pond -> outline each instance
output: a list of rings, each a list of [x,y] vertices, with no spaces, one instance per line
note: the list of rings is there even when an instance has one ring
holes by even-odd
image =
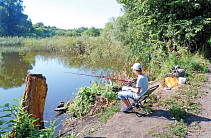
[[[68,55],[55,53],[41,52],[30,52],[26,53],[20,52],[0,52],[0,107],[6,103],[11,101],[11,104],[18,104],[10,99],[19,99],[24,94],[25,88],[25,80],[28,73],[41,74],[46,77],[46,82],[48,86],[47,98],[46,99],[44,114],[44,120],[47,121],[54,120],[57,114],[54,110],[59,104],[62,101],[67,101],[75,98],[75,95],[80,87],[90,86],[93,81],[102,81],[100,78],[83,75],[77,75],[79,74],[98,75],[105,76],[111,73],[116,69],[117,65],[110,63],[100,62],[98,63],[83,59],[84,60],[77,59],[77,56]],[[64,117],[64,115],[57,118],[60,121],[56,121],[56,125],[62,123],[61,121]],[[63,73],[67,72],[78,73],[78,74]],[[0,115],[2,114],[0,111]]]

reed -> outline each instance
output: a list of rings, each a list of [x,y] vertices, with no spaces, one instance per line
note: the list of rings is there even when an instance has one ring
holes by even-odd
[[[17,37],[0,37],[0,46],[8,46],[21,45],[23,42],[25,38],[21,37],[19,37],[15,36]]]
[[[12,42],[22,44],[22,50],[35,51],[42,51],[59,52],[65,54],[75,55],[75,59],[80,60],[85,60],[93,64],[97,63],[102,64],[101,68],[106,63],[107,65],[114,64],[121,65],[122,68],[117,68],[115,75],[120,79],[124,79],[134,77],[130,68],[134,62],[139,62],[142,64],[144,72],[150,80],[162,79],[166,74],[170,73],[173,65],[178,65],[182,68],[187,68],[186,75],[190,74],[194,71],[203,73],[208,72],[207,66],[209,62],[197,53],[198,54],[189,54],[185,48],[177,46],[178,51],[168,51],[167,47],[167,43],[160,42],[148,43],[139,43],[136,47],[127,45],[128,46],[124,46],[122,42],[115,40],[111,40],[110,38],[101,36],[99,37],[91,37],[83,36],[79,37],[59,36],[52,36],[54,37],[38,38],[29,38],[15,37],[13,38],[9,37],[3,39],[6,41],[8,40],[7,44],[12,44]]]
[[[108,61],[115,60],[119,63],[124,61],[128,52],[127,47],[122,47],[122,43],[117,41],[113,42],[111,40],[103,38],[104,37],[77,37],[57,36],[52,36],[54,37],[46,38],[41,38],[39,39],[35,38],[31,38],[25,39],[23,43],[24,47],[31,51],[37,51],[35,50],[44,51],[49,51],[53,52],[58,51],[60,52],[74,54],[78,56],[78,58],[89,58],[92,60],[99,60]]]

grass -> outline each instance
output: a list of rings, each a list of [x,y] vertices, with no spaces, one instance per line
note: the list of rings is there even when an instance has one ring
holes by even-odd
[[[103,61],[107,63],[114,61],[118,64],[123,65],[123,68],[117,70],[114,76],[118,76],[120,78],[125,77],[129,78],[130,77],[134,77],[131,72],[130,68],[134,62],[141,62],[144,70],[144,73],[148,76],[149,80],[159,80],[163,78],[168,72],[170,72],[173,65],[178,65],[182,68],[186,68],[186,77],[188,81],[190,76],[191,76],[193,72],[200,72],[205,73],[209,71],[207,66],[209,62],[197,53],[192,55],[188,54],[187,49],[178,46],[178,51],[166,52],[160,48],[160,44],[151,44],[151,51],[146,51],[149,49],[145,49],[140,53],[137,49],[137,55],[133,55],[134,58],[130,57],[130,46],[124,46],[122,42],[112,40],[107,37],[83,37],[85,36],[79,37],[55,36],[47,38],[18,38],[16,37],[12,38],[8,38],[8,43],[13,40],[21,43],[24,49],[26,49],[29,51],[40,51],[61,52],[65,54],[69,54],[76,55],[78,60],[90,59],[90,62],[95,62],[99,63]],[[161,44],[165,46],[165,43]]]
[[[113,117],[114,113],[115,113],[120,110],[120,106],[119,108],[116,104],[115,106],[111,106],[104,112],[102,112],[98,114],[98,119],[101,120],[99,121],[103,123],[107,122],[107,120]]]
[[[103,123],[107,122],[107,120],[111,118],[115,112],[119,111],[120,107],[117,106],[117,95],[118,93],[112,91],[113,86],[109,85],[93,83],[92,86],[88,87],[81,87],[76,95],[75,101],[71,101],[70,105],[69,105],[67,113],[71,116],[65,119],[65,123],[71,124],[80,119],[87,118],[85,117],[91,116],[95,116],[98,118],[97,119],[100,123],[93,125],[89,126],[88,128],[84,128],[81,132],[84,131],[87,133],[91,133],[97,130],[101,125],[101,123]],[[73,129],[72,131],[74,133],[75,133]]]
[[[188,128],[187,124],[183,121],[177,122],[179,121],[173,121],[173,122],[165,124],[165,125],[160,126],[152,128],[147,132],[152,136],[158,138],[164,137],[166,138],[179,137],[181,138],[186,136],[188,132]]]
[[[149,76],[150,80],[158,80],[156,81],[163,79],[164,76],[171,72],[173,64],[174,65],[179,65],[180,68],[184,68],[186,69],[185,76],[187,80],[190,80],[194,74],[192,73],[207,73],[208,71],[208,64],[211,63],[202,56],[198,54],[188,54],[187,50],[182,47],[178,47],[178,51],[173,51],[168,53],[164,53],[164,51],[159,51],[159,49],[155,49],[154,52],[155,53],[150,56],[152,56],[150,61],[147,62],[147,67],[145,67],[146,74]],[[146,64],[145,62],[144,66]]]
[[[24,50],[24,48],[20,46],[3,46],[1,47],[0,48],[0,53],[4,53],[3,52],[5,53],[10,52],[23,52]]]
[[[99,63],[106,63],[110,66],[115,61],[116,64],[122,65],[122,68],[115,71],[114,76],[118,79],[127,79],[133,76],[130,68],[134,62],[141,62],[145,73],[149,78],[149,80],[162,81],[164,76],[171,71],[172,65],[178,65],[182,68],[186,68],[186,73],[187,85],[181,85],[176,93],[170,97],[165,97],[165,99],[157,100],[155,96],[150,96],[151,100],[147,101],[151,104],[156,104],[164,107],[168,109],[172,112],[172,117],[176,118],[179,122],[172,124],[166,136],[172,135],[181,136],[185,135],[186,127],[183,122],[180,122],[188,113],[196,114],[200,112],[200,104],[194,101],[196,98],[200,98],[204,96],[204,92],[199,89],[204,84],[200,83],[206,81],[206,77],[197,73],[204,73],[208,72],[207,66],[209,62],[200,55],[198,54],[189,55],[183,47],[178,47],[178,52],[174,51],[166,53],[152,44],[154,48],[150,54],[151,59],[149,61],[149,56],[142,53],[150,53],[147,51],[137,52],[136,58],[130,59],[128,56],[130,51],[128,46],[123,46],[121,42],[115,41],[111,41],[110,39],[101,37],[75,37],[55,36],[50,38],[43,38],[39,39],[33,38],[26,38],[22,41],[20,41],[24,48],[31,51],[41,51],[60,52],[64,54],[71,54],[75,55],[75,61],[82,61],[89,58],[89,62],[94,64]],[[94,85],[91,87],[84,87],[79,90],[75,100],[69,107],[69,113],[72,115],[71,120],[76,117],[83,118],[84,116],[98,114],[99,118],[103,122],[110,118],[117,109],[111,106],[116,99],[116,96],[108,86],[101,87]],[[12,40],[8,39],[8,45],[12,44]],[[20,42],[14,38],[14,39],[14,44]],[[179,116],[174,112],[180,112]]]
[[[197,73],[193,73],[193,74],[189,76],[189,80],[190,81],[186,82],[190,84],[184,84],[180,85],[174,95],[170,95],[169,97],[165,97],[158,100],[154,100],[156,96],[151,97],[152,99],[156,104],[156,105],[161,106],[169,110],[171,117],[176,120],[175,121],[157,128],[153,128],[147,133],[154,137],[184,137],[188,134],[188,129],[192,129],[194,127],[194,131],[200,131],[200,126],[196,121],[192,123],[193,124],[194,123],[198,125],[193,126],[189,126],[186,122],[185,119],[190,115],[198,115],[201,111],[201,107],[200,103],[196,101],[196,99],[204,97],[205,93],[205,92],[200,89],[208,79],[206,75],[199,74]],[[159,91],[158,93],[157,97],[159,95]]]
[[[88,57],[95,60],[99,59],[100,60],[107,60],[105,61],[112,60],[116,59],[116,62],[123,62],[122,59],[125,59],[126,54],[124,53],[127,53],[127,48],[122,48],[122,43],[117,41],[113,42],[112,42],[108,39],[107,39],[100,37],[87,37],[89,38],[83,37],[75,37],[57,36],[53,36],[55,37],[36,39],[38,38],[31,38],[25,39],[23,43],[24,47],[30,50],[57,51],[65,53],[68,53],[75,54],[81,58],[86,58]]]
[[[103,125],[100,124],[96,125],[92,125],[91,128],[90,126],[88,130],[85,130],[86,133],[92,133],[98,129],[98,128],[102,126]]]
[[[8,46],[21,45],[23,42],[25,38],[23,37],[19,37],[15,36],[17,37],[0,37],[0,46]]]

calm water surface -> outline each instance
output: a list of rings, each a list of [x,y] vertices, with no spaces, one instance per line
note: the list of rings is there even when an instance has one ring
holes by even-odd
[[[78,89],[85,86],[90,86],[92,81],[98,79],[92,77],[73,74],[70,74],[59,72],[52,71],[54,70],[68,72],[80,73],[92,75],[104,75],[102,69],[98,65],[95,67],[91,66],[90,62],[82,61],[78,61],[74,59],[76,58],[70,59],[72,58],[68,56],[46,53],[28,53],[22,54],[17,52],[5,53],[0,53],[0,105],[3,105],[8,102],[12,101],[12,104],[18,104],[10,99],[18,99],[24,94],[25,88],[25,79],[28,73],[41,74],[46,77],[46,81],[48,85],[47,99],[46,99],[44,115],[44,120],[48,121],[50,120],[54,120],[57,114],[54,110],[59,104],[61,101],[65,101],[76,98],[75,97],[74,93],[77,93]],[[58,118],[57,124],[60,124],[62,119],[64,115]],[[2,114],[0,111],[0,115]]]

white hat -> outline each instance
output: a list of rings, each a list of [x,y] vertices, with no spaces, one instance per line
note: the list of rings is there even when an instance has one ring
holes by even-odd
[[[142,68],[141,64],[140,63],[136,63],[130,68],[137,70],[141,70]]]

